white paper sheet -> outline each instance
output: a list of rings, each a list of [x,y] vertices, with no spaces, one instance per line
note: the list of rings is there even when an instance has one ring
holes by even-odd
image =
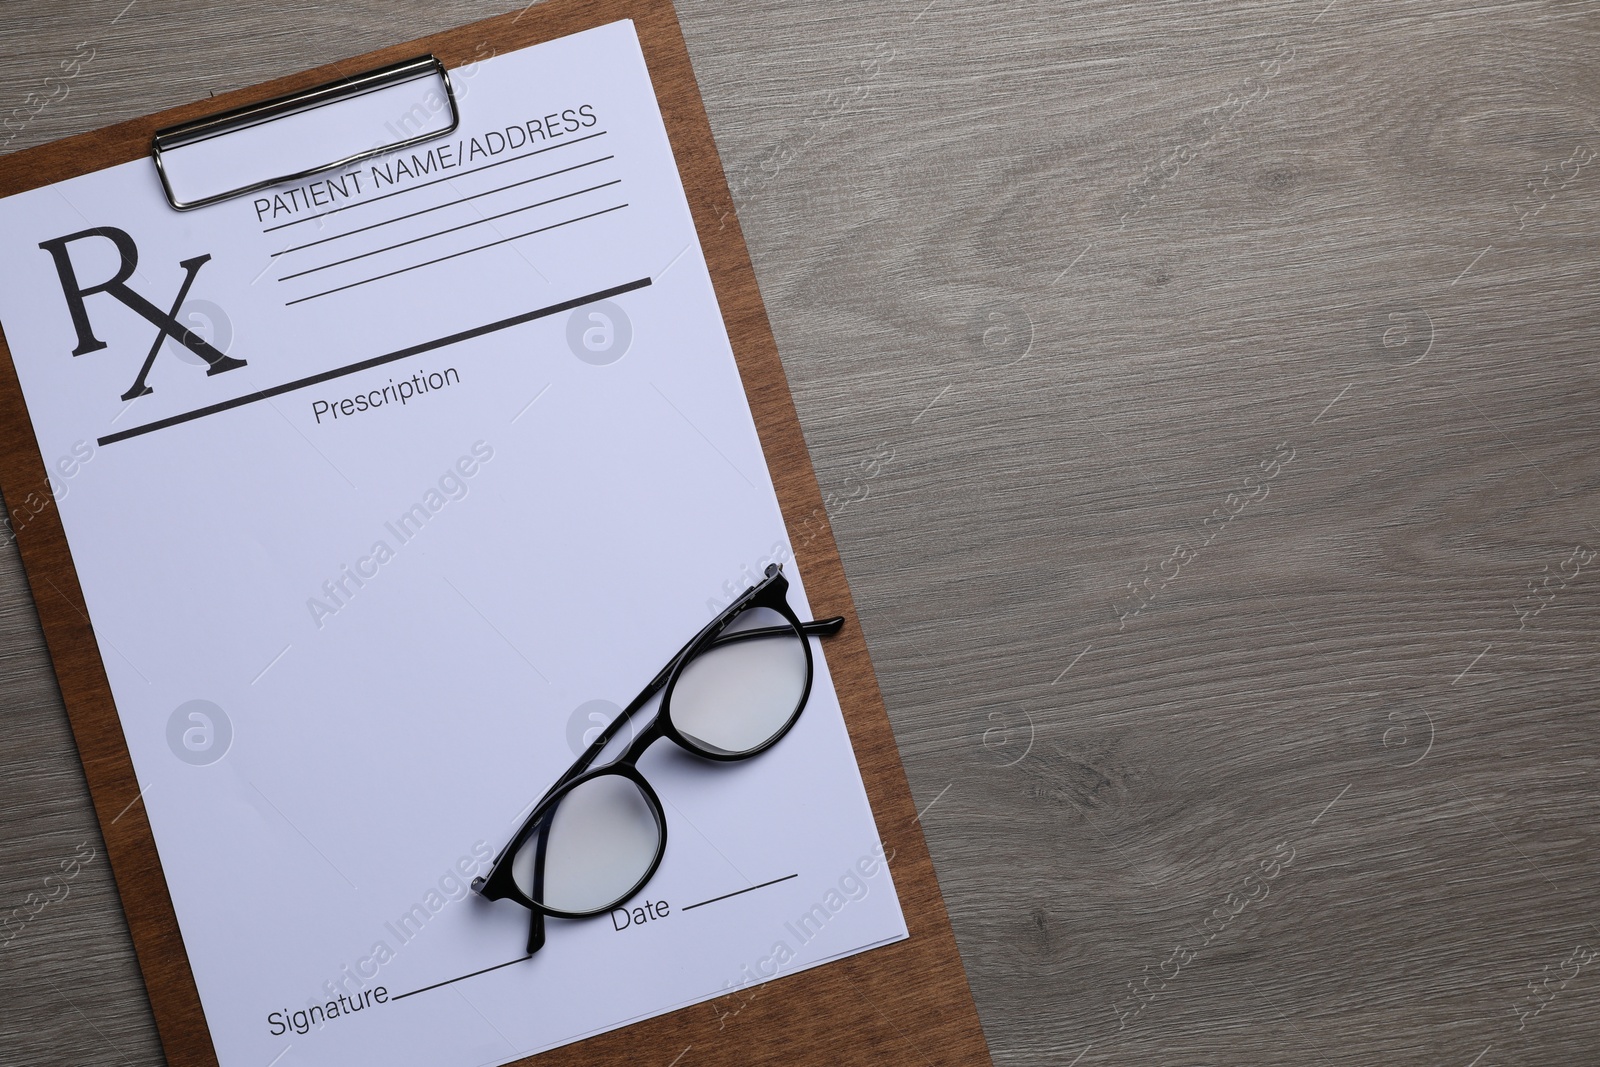
[[[808,710],[781,744],[745,764],[708,764],[658,743],[640,765],[665,801],[670,843],[660,871],[633,905],[666,901],[666,915],[549,922],[547,946],[532,959],[453,981],[523,955],[527,912],[464,889],[610,708],[623,704],[768,561],[786,562],[796,612],[811,616],[632,23],[622,22],[453,71],[463,119],[456,135],[305,183],[182,214],[168,208],[148,159],[0,200],[0,314],[54,489],[221,1064],[497,1064],[907,935],[826,666],[824,641]],[[528,315],[648,279],[603,303]],[[329,372],[419,347],[427,349],[334,377]]]

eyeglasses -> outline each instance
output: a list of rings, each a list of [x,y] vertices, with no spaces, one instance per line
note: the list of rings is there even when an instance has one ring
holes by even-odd
[[[585,918],[607,913],[637,894],[653,876],[665,853],[667,829],[660,798],[636,767],[639,760],[656,741],[666,737],[689,752],[709,760],[727,762],[749,759],[776,744],[794,726],[810,695],[814,666],[809,637],[835,635],[845,623],[841,616],[802,624],[787,603],[788,582],[777,565],[770,565],[759,583],[747,589],[679,651],[540,799],[484,877],[473,879],[472,888],[490,900],[510,899],[532,911],[527,949],[530,956],[544,945],[544,917]],[[662,695],[656,715],[615,759],[590,770],[590,766],[629,721],[659,691]]]

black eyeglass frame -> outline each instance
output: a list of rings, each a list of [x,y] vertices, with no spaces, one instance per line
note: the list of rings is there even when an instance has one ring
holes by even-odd
[[[808,638],[834,635],[844,626],[844,617],[802,623],[787,602],[788,582],[778,565],[769,565],[762,580],[746,590],[690,640],[598,736],[535,805],[515,834],[496,856],[488,875],[473,879],[472,888],[489,900],[509,899],[532,911],[528,945],[530,956],[544,944],[544,916],[577,920],[604,914],[637,895],[653,877],[666,853],[667,825],[661,799],[637,768],[638,759],[663,736],[692,754],[714,761],[733,762],[752,758],[776,744],[793,728],[808,702],[814,678],[814,658]],[[633,887],[606,907],[579,912],[565,911],[539,902],[517,885],[513,872],[515,858],[531,837],[546,828],[561,800],[579,786],[607,775],[623,777],[633,783],[647,800],[658,829],[657,851],[646,871]],[[679,678],[694,658],[709,649],[733,642],[780,635],[791,631],[799,635],[806,658],[806,677],[794,709],[783,726],[755,748],[737,752],[716,749],[683,734],[671,721],[671,699]],[[630,720],[658,691],[663,694],[657,713],[617,757],[595,768],[590,766]],[[768,608],[782,617],[787,624],[724,632],[738,617],[755,608]],[[542,835],[536,846],[533,894],[541,894],[548,834]]]

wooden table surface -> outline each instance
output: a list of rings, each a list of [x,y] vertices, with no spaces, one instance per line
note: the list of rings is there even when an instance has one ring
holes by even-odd
[[[1170,0],[1158,3],[949,0],[823,5],[681,0],[680,14],[985,1028],[997,1064],[1593,1064],[1600,1032],[1600,798],[1597,789],[1600,540],[1595,297],[1600,245],[1600,4],[1570,0]],[[67,898],[47,906],[0,954],[0,1060],[15,1065],[163,1062],[80,769],[14,545],[0,546],[0,909],[18,905],[66,860],[88,854]],[[10,151],[498,13],[502,5],[468,0],[294,0],[219,6],[199,0],[12,0],[0,31]],[[84,56],[65,96],[32,113],[46,77]]]

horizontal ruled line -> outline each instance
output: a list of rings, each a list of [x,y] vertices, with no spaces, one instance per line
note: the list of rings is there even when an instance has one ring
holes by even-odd
[[[391,998],[391,1001],[396,1001],[460,981],[522,962],[532,958],[531,954],[500,964],[495,965],[464,975],[432,984]]]
[[[98,439],[98,445],[103,446],[239,407],[412,356],[432,351],[646,287],[652,284],[652,279],[644,278],[573,299],[347,365],[118,432]]]
[[[494,241],[372,277],[286,302],[285,307],[322,297],[455,258],[583,221],[626,208],[630,205],[626,203]]]
[[[683,911],[692,910],[713,903],[798,877],[798,873],[796,873],[719,896],[684,907]]]

